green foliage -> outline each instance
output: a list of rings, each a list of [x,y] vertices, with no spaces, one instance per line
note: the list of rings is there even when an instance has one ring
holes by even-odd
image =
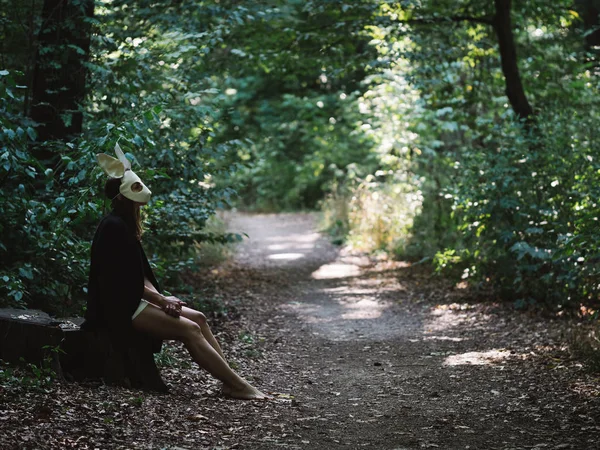
[[[19,3],[2,16],[0,31],[3,41],[0,75],[0,261],[0,301],[20,306],[41,306],[52,311],[77,310],[84,298],[89,246],[94,226],[106,208],[101,196],[103,175],[94,165],[96,152],[110,152],[118,140],[153,192],[154,200],[146,210],[144,243],[164,283],[176,286],[183,272],[199,267],[206,258],[218,259],[222,245],[242,238],[206,224],[216,209],[236,204],[249,209],[272,210],[322,207],[326,226],[339,244],[344,240],[363,250],[387,252],[398,257],[432,262],[439,271],[477,285],[492,285],[521,307],[544,301],[556,306],[598,299],[597,211],[599,159],[596,131],[598,120],[597,56],[583,41],[593,30],[584,30],[584,21],[572,2],[514,1],[511,16],[521,78],[536,115],[526,124],[518,122],[507,98],[496,30],[490,23],[495,15],[494,3],[482,0],[382,2],[366,1],[180,1],[161,4],[116,0],[96,2],[90,58],[84,62],[88,71],[87,96],[80,109],[84,116],[84,133],[66,142],[40,142],[38,125],[30,120],[31,85],[37,50],[59,68],[70,67],[35,37],[43,2]],[[222,302],[203,299],[197,306],[222,310]],[[71,46],[65,54],[84,56]],[[19,51],[14,43],[27,41]]]
[[[179,361],[174,350],[171,346],[167,344],[163,344],[160,352],[155,354],[154,357],[155,362],[159,368],[166,368],[177,367],[177,366],[187,362],[188,361]],[[187,366],[191,366],[189,362]]]
[[[250,332],[246,331],[241,331],[238,336],[241,346],[244,351],[244,355],[249,358],[257,358],[261,357],[262,353],[257,347],[257,341],[256,337],[251,334]]]
[[[377,6],[370,2],[280,2],[276,6],[259,2],[244,2],[252,6],[244,18],[244,27],[230,25],[228,40],[233,56],[225,60],[215,51],[209,57],[217,67],[230,63],[223,72],[228,75],[224,80],[226,98],[225,111],[217,139],[236,137],[242,145],[238,147],[236,157],[244,163],[245,169],[238,172],[233,180],[240,194],[239,206],[264,210],[313,208],[328,190],[331,183],[344,174],[348,165],[355,161],[372,162],[369,139],[357,125],[362,117],[357,102],[366,85],[360,84],[370,70],[369,65],[377,55],[368,43],[372,36],[361,27],[362,20],[371,17]]]
[[[588,112],[585,116],[578,113],[578,109],[566,106],[540,114],[535,130],[528,137],[519,125],[492,127],[488,133],[488,140],[496,150],[488,153],[463,151],[458,183],[453,193],[456,208],[455,213],[460,216],[466,246],[472,253],[471,260],[478,270],[476,274],[468,274],[480,280],[489,279],[510,297],[518,293],[518,305],[543,301],[556,305],[564,305],[571,301],[589,300],[597,297],[598,275],[596,260],[599,253],[597,243],[599,238],[595,224],[599,212],[597,202],[599,173],[597,161],[600,149],[595,139],[594,125],[598,119],[598,107],[587,104]]]
[[[57,376],[55,369],[58,365],[58,356],[64,351],[58,346],[43,346],[45,357],[40,365],[26,362],[22,357],[19,365],[11,365],[0,359],[0,387],[9,390],[25,387],[41,390],[43,390],[53,383]]]
[[[437,187],[425,193],[424,214],[437,202],[446,204],[437,220],[431,221],[433,236],[436,228],[445,234],[446,240],[433,239],[440,244],[434,262],[438,269],[460,269],[458,276],[471,282],[492,285],[506,298],[515,299],[516,306],[522,307],[542,302],[556,307],[597,298],[596,240],[595,225],[597,214],[596,196],[598,147],[594,131],[598,122],[597,83],[586,65],[581,36],[573,24],[578,14],[565,8],[533,2],[515,5],[516,37],[519,47],[521,75],[531,100],[538,110],[532,125],[525,126],[517,121],[505,97],[503,76],[498,63],[497,43],[491,27],[466,21],[454,25],[452,34],[433,38],[415,27],[416,52],[410,55],[414,69],[410,78],[416,88],[429,94],[418,99],[422,109],[416,142],[428,157],[422,167],[432,168],[427,178],[439,180]],[[424,16],[439,11],[438,6],[432,4],[418,13]],[[460,7],[453,5],[446,11],[449,16],[462,14]],[[415,226],[425,224],[418,217]],[[431,54],[432,40],[437,53]],[[431,58],[437,58],[439,64],[432,64]],[[447,236],[455,236],[454,242],[447,240]]]
[[[326,217],[336,233],[345,232],[348,243],[373,251],[384,249],[399,256],[432,261],[438,271],[477,285],[490,285],[520,308],[542,302],[556,307],[598,300],[597,246],[598,150],[596,131],[598,120],[598,82],[590,68],[596,66],[584,49],[579,16],[568,1],[550,5],[536,0],[514,4],[513,17],[522,79],[537,116],[528,126],[518,122],[506,97],[506,87],[494,28],[484,22],[492,20],[494,12],[491,2],[421,2],[381,5],[380,16],[371,29],[382,65],[389,64],[387,75],[370,77],[371,88],[360,100],[367,105],[372,91],[376,107],[365,108],[376,145],[387,133],[394,146],[373,146],[371,152],[377,153],[377,164],[356,164],[358,172],[371,166],[359,180],[346,181],[323,203]],[[404,192],[399,199],[372,204],[365,203],[367,181],[377,179],[377,173],[389,174],[367,192],[381,200],[389,198],[386,192]],[[387,226],[410,211],[412,215],[403,227]],[[421,199],[411,208],[403,206],[411,192]],[[386,98],[394,99],[386,109]],[[398,174],[409,174],[397,182]],[[352,219],[352,208],[360,220]]]
[[[153,192],[153,202],[146,212],[145,245],[151,252],[158,273],[166,283],[177,284],[183,271],[197,267],[197,242],[227,243],[239,240],[241,236],[202,230],[216,207],[225,207],[235,193],[231,186],[217,187],[213,181],[217,177],[224,179],[234,173],[236,165],[228,156],[237,144],[224,139],[217,142],[215,136],[221,98],[203,58],[209,48],[221,41],[218,23],[214,33],[196,31],[210,25],[211,15],[206,16],[189,2],[181,6],[198,12],[173,22],[178,10],[171,10],[171,15],[152,9],[135,9],[137,15],[132,17],[124,2],[107,3],[99,2],[96,9],[95,33],[92,38],[92,58],[87,64],[89,72],[88,97],[83,107],[85,129],[83,134],[70,142],[38,142],[36,132],[37,124],[27,117],[31,93],[23,83],[31,79],[33,68],[24,63],[28,58],[15,58],[10,60],[25,71],[0,70],[0,211],[4,219],[0,223],[0,302],[11,305],[37,307],[59,314],[79,312],[85,298],[90,244],[96,223],[107,210],[102,194],[105,177],[96,166],[95,153],[112,153],[117,140]],[[19,35],[18,16],[10,16],[4,31],[11,38]],[[134,33],[127,30],[143,16],[146,24]],[[55,163],[40,157],[43,152],[58,155]],[[37,6],[28,12],[33,17],[39,13]]]
[[[0,286],[1,299],[18,306],[43,304],[49,309],[61,308],[55,303],[60,300],[61,306],[68,307],[83,293],[85,278],[87,274],[87,255],[89,234],[80,233],[100,211],[101,205],[92,197],[95,190],[90,184],[90,174],[93,167],[92,143],[86,140],[78,145],[71,143],[61,144],[61,162],[53,168],[46,168],[34,155],[33,148],[36,139],[35,124],[18,113],[18,105],[23,95],[14,95],[20,89],[12,72],[2,71],[3,93],[0,89],[0,122],[2,129],[0,135],[0,213],[4,219],[0,223],[0,278],[4,281]]]

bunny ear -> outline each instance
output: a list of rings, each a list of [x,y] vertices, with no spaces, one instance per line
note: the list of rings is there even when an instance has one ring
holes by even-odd
[[[120,178],[124,176],[125,170],[123,163],[121,161],[103,153],[100,153],[96,155],[98,163],[103,170],[104,170],[106,174],[113,178]]]
[[[115,146],[115,154],[116,152],[118,158],[122,163],[124,167],[125,170],[131,169],[131,163],[125,156],[118,143]]]

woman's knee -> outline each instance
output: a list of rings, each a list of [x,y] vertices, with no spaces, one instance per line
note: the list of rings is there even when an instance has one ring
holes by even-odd
[[[203,326],[207,324],[207,319],[205,315],[201,312],[198,312],[196,311],[193,316],[193,321],[200,326]]]
[[[191,320],[187,320],[182,328],[181,339],[184,343],[195,340],[199,338],[204,339],[200,326],[197,322]]]

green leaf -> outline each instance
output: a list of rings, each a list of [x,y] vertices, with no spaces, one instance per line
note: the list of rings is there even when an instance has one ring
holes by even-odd
[[[143,147],[144,141],[143,143],[143,139],[138,135],[135,135],[133,139],[133,142],[139,147]]]
[[[3,131],[6,136],[7,136],[9,140],[14,140],[15,136],[16,136],[15,132],[11,129],[4,129]]]
[[[27,133],[29,137],[32,141],[35,141],[37,138],[37,134],[35,130],[31,127],[27,127]]]
[[[24,277],[31,280],[33,279],[33,273],[31,268],[29,267],[23,267],[19,269],[19,274]]]

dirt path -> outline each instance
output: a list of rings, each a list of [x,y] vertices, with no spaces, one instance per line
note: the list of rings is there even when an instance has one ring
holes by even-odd
[[[260,388],[277,396],[271,402],[243,402],[224,399],[218,392],[218,383],[193,363],[180,344],[166,343],[159,359],[162,375],[172,390],[166,395],[108,386],[98,382],[76,383],[44,382],[44,376],[30,374],[28,381],[0,364],[0,449],[310,449],[572,449],[600,449],[600,411],[599,380],[570,358],[564,343],[572,322],[517,313],[507,306],[480,301],[421,268],[402,263],[378,262],[344,254],[316,232],[314,216],[305,214],[229,216],[230,229],[250,234],[231,263],[192,277],[196,295],[220,308],[226,300],[225,321],[211,315],[211,323],[232,365]]]
[[[368,260],[341,254],[316,232],[313,215],[236,215],[229,219],[230,229],[247,232],[250,237],[239,249],[231,282],[248,283],[250,299],[244,302],[244,314],[254,332],[263,339],[261,349],[266,358],[255,369],[263,373],[259,383],[268,390],[289,393],[296,399],[287,411],[278,406],[241,446],[245,448],[352,448],[409,449],[428,448],[515,449],[519,448],[582,449],[600,448],[600,407],[596,380],[582,372],[578,362],[569,360],[562,343],[565,324],[526,316],[497,305],[487,306],[467,298],[463,292],[403,263],[370,264]]]

